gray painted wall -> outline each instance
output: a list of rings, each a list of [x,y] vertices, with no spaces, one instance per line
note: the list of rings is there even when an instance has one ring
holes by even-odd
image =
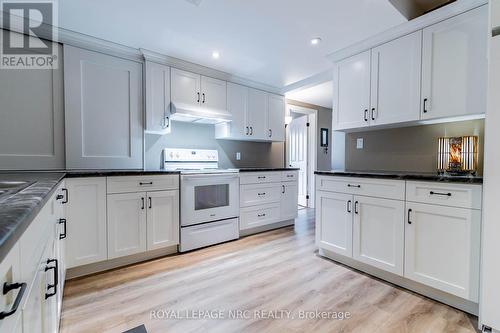
[[[330,109],[319,106],[292,100],[288,99],[285,101],[289,104],[309,108],[318,110],[317,127],[318,134],[317,139],[317,165],[316,169],[321,170],[331,170],[331,166],[332,138],[332,133],[331,129],[332,125],[332,109]],[[329,147],[326,154],[324,148],[320,146],[320,128],[327,128],[329,132]]]
[[[284,143],[267,143],[249,142],[225,140],[215,140],[214,125],[208,125],[177,122],[172,122],[172,133],[162,136],[146,134],[145,143],[145,165],[147,169],[159,169],[161,166],[161,153],[163,148],[186,148],[209,149],[217,149],[219,153],[219,166],[223,168],[265,167],[283,167],[284,163]],[[236,161],[236,152],[241,152],[241,161]]]
[[[358,171],[399,171],[422,172],[435,172],[437,161],[437,148],[438,138],[444,136],[454,136],[475,135],[479,136],[479,153],[478,174],[482,176],[483,164],[484,138],[484,120],[473,120],[468,121],[391,129],[353,133],[346,134],[346,169]],[[364,150],[356,149],[356,138],[364,138]]]

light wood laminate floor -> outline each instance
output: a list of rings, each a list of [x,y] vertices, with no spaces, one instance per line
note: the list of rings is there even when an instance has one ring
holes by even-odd
[[[243,238],[239,240],[184,254],[167,257],[79,279],[68,281],[65,288],[61,326],[63,333],[121,332],[145,323],[148,333],[165,332],[399,332],[476,332],[477,318],[422,296],[397,287],[317,256],[314,244],[314,210],[301,210],[295,226],[280,229]],[[336,312],[350,312],[350,318],[342,320],[317,318],[299,319],[300,311],[317,311],[325,311],[324,315],[334,316]],[[197,310],[199,315],[220,316],[224,319],[185,319],[186,314],[195,316]],[[271,319],[271,315],[280,316],[279,310],[289,310],[294,319],[279,318]],[[233,310],[243,310],[240,314],[245,319],[228,319]],[[174,319],[172,310],[178,310]]]

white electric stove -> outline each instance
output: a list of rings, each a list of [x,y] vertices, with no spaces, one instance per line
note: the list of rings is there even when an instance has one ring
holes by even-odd
[[[239,175],[237,169],[218,169],[218,150],[186,149],[176,149],[168,148],[163,150],[164,168],[181,172],[180,222],[181,226],[180,237],[180,252],[183,252],[223,242],[239,238]]]

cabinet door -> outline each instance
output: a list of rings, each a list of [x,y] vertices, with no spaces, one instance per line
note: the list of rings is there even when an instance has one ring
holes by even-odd
[[[212,78],[204,76],[201,76],[201,106],[207,109],[216,111],[217,112],[227,113],[227,82],[225,81]]]
[[[274,141],[285,141],[285,100],[283,96],[276,95],[272,94],[268,94],[268,139]]]
[[[21,281],[20,258],[20,251],[19,244],[15,244],[4,259],[0,263],[0,285],[3,286],[6,284],[20,283],[28,281]],[[27,289],[24,295],[20,293],[22,289],[14,289],[6,293],[0,293],[0,312],[2,312],[11,310],[16,298],[24,296],[23,301],[26,297]],[[21,305],[17,311],[13,314],[0,320],[0,332],[13,332],[21,312]]]
[[[480,210],[475,210],[414,203],[407,203],[407,222],[405,226],[405,277],[463,298],[478,302],[480,232],[481,214]]]
[[[348,194],[324,192],[318,190],[316,200],[316,243],[319,247],[348,257],[352,257],[352,227],[353,219],[352,215],[353,203],[353,196]]]
[[[266,92],[250,88],[249,87],[248,102],[248,115],[247,117],[249,129],[249,138],[257,140],[268,140],[267,131],[267,94]]]
[[[44,320],[43,307],[45,299],[45,295],[46,279],[44,270],[45,266],[40,263],[34,280],[28,293],[24,304],[22,311],[22,320],[23,332],[44,332]]]
[[[414,121],[420,119],[420,99],[422,32],[418,31],[409,35],[397,39],[372,49],[371,84],[371,100],[370,119],[371,125],[391,124],[401,122]]]
[[[334,70],[334,98],[333,125],[334,129],[345,129],[363,127],[369,125],[369,118],[368,114],[370,105],[370,51],[366,51],[337,63]]]
[[[68,192],[68,202],[65,207],[67,233],[66,244],[66,267],[69,268],[101,261],[107,259],[106,216],[106,177],[95,177],[93,178],[73,178],[65,180]]]
[[[50,241],[47,245],[44,255],[42,256],[43,272],[44,276],[42,278],[45,284],[43,286],[44,296],[42,299],[42,318],[44,330],[43,332],[57,332],[59,324],[58,315],[58,298],[62,291],[60,288],[60,282],[56,276],[58,273],[58,264],[55,251],[55,245],[53,241]]]
[[[194,106],[199,106],[201,101],[201,75],[173,68],[171,70],[171,95],[172,107],[181,108],[190,108]]]
[[[298,213],[298,187],[297,182],[288,182],[282,183],[281,202],[281,220],[287,220],[296,218]]]
[[[354,196],[354,208],[355,212],[354,216],[353,239],[353,258],[376,267],[403,276],[404,229],[404,201],[393,200],[369,197]]]
[[[126,193],[122,194],[113,194],[107,196],[107,204],[108,208],[107,212],[108,226],[108,256],[110,259],[142,252],[146,251],[146,193]]]
[[[152,62],[146,61],[146,68],[146,132],[156,134],[165,134],[170,133],[171,129],[170,122],[170,67]]]
[[[427,119],[485,113],[486,107],[487,77],[487,26],[488,22],[487,15],[487,6],[481,7],[423,29],[422,107],[422,119]]]
[[[152,250],[160,248],[179,244],[179,193],[176,189],[171,191],[162,191],[148,192],[147,229],[147,250]]]
[[[232,121],[225,126],[229,126],[229,133],[226,133],[226,136],[233,138],[243,138],[248,136],[249,132],[247,121],[248,103],[248,94],[249,88],[229,82],[227,85],[227,104],[228,110],[232,117]]]
[[[99,53],[64,45],[64,67],[66,156],[66,168],[71,169],[142,169],[143,134],[142,67],[140,63]]]

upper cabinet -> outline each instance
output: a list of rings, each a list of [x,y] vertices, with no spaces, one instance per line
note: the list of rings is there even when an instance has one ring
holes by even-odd
[[[216,139],[225,139],[251,141],[284,141],[285,133],[285,101],[284,97],[233,83],[228,83],[227,96],[228,106],[228,110],[231,115],[232,121],[227,123],[221,123],[216,125]]]
[[[64,61],[65,73],[64,78],[65,100],[66,165],[67,169],[142,169],[143,165],[143,130],[142,67],[141,63],[65,45],[64,50]]]
[[[487,6],[482,6],[412,33],[408,34],[335,63],[334,70],[334,88],[333,129],[338,130],[360,129],[364,127],[416,122],[422,120],[445,118],[485,113],[486,105],[487,63],[486,55],[487,45]]]
[[[146,61],[145,65],[146,69],[145,81],[146,87],[146,132],[154,134],[167,134],[171,132],[170,117],[170,67],[152,62]]]
[[[172,68],[171,73],[171,93],[172,103],[179,107],[188,107],[192,105],[200,106],[201,96],[200,88],[201,86],[201,76],[197,74]]]
[[[478,8],[431,26],[423,30],[423,58],[422,81],[422,119],[431,119],[485,113],[486,107],[487,77],[487,46],[488,14],[487,5]]]

